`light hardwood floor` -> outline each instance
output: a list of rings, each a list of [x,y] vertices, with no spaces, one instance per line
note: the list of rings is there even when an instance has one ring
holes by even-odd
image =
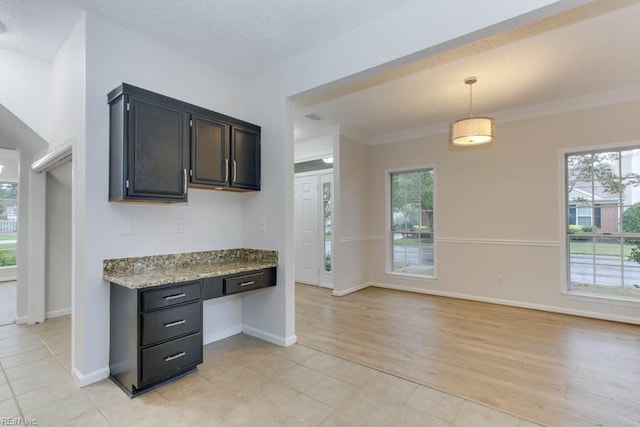
[[[370,288],[342,297],[331,297],[331,290],[296,284],[296,333],[299,344],[475,401],[542,424],[553,426],[640,426],[640,326],[617,323],[477,302],[375,288]]]

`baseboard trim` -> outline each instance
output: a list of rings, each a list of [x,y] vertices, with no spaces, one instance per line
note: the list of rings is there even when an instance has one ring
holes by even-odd
[[[365,283],[345,290],[339,291],[333,290],[332,295],[335,296],[344,296],[358,291],[366,288],[372,285],[371,283]]]
[[[22,316],[20,317],[16,317],[14,321],[15,324],[26,324],[28,320],[28,317],[26,316]]]
[[[67,308],[69,309],[56,310],[50,311],[45,313],[45,319],[53,318],[68,315],[70,315],[72,312],[71,308]]]
[[[75,379],[81,388],[102,380],[108,378],[110,374],[110,371],[108,367],[104,367],[88,374],[83,374],[76,368],[72,368],[72,373]]]
[[[295,344],[297,341],[297,337],[295,334],[290,336],[285,339],[285,347],[288,347]]]
[[[217,331],[209,333],[203,335],[203,345],[209,344],[229,337],[238,334],[242,332],[242,325],[236,325],[221,331]]]
[[[246,334],[263,340],[283,347],[287,347],[294,344],[297,340],[297,337],[295,335],[287,337],[283,337],[272,334],[261,329],[256,328],[245,325],[242,325],[242,332]]]
[[[613,315],[583,310],[571,309],[540,304],[528,303],[523,302],[463,294],[425,289],[418,289],[410,287],[379,283],[371,283],[370,286],[395,290],[419,293],[474,301],[483,302],[516,307],[576,316],[634,324],[640,324],[640,319],[626,316]]]

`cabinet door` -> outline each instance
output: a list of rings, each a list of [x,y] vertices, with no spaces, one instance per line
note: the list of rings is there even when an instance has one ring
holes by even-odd
[[[192,115],[191,142],[191,176],[190,181],[194,184],[201,185],[226,186],[229,180],[230,167],[229,162],[228,144],[229,138],[229,126],[212,118],[208,118]]]
[[[141,199],[175,201],[187,201],[187,182],[189,123],[187,113],[171,106],[132,96],[128,96],[129,115],[128,120],[128,182],[127,197]]]
[[[232,163],[231,168],[232,172],[231,187],[242,189],[256,190],[260,190],[260,175],[261,171],[260,162],[260,132],[252,129],[233,126],[232,131],[231,147]]]

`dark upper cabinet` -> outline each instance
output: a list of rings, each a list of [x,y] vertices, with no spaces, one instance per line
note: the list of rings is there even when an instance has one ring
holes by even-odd
[[[249,124],[239,125],[222,116],[213,114],[209,116],[192,115],[191,134],[191,159],[190,186],[197,188],[208,188],[238,191],[260,190],[260,128]]]
[[[206,186],[226,186],[228,181],[230,170],[229,136],[230,134],[229,130],[230,126],[222,121],[197,115],[193,115],[191,125],[191,162],[190,181],[195,187]]]
[[[260,132],[250,128],[235,126],[231,128],[231,153],[233,175],[230,182],[231,187],[240,188],[247,190],[260,190]]]
[[[110,104],[111,123],[110,136],[110,201],[142,201],[187,202],[187,190],[189,158],[189,115],[184,111],[160,100],[128,93],[125,88]]]
[[[110,182],[109,201],[140,201],[187,202],[187,187],[243,191],[260,190],[260,127],[237,119],[124,83],[108,94],[110,109]]]

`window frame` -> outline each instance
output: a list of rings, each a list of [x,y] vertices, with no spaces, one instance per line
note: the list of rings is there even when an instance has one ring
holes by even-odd
[[[621,144],[605,144],[568,148],[558,150],[559,182],[560,228],[561,272],[560,291],[567,299],[633,307],[640,307],[640,299],[628,296],[598,293],[571,289],[571,259],[570,255],[569,234],[570,215],[569,210],[572,204],[576,209],[576,204],[569,202],[569,195],[567,191],[568,173],[567,160],[570,155],[592,154],[616,151],[640,150],[640,141],[633,141]],[[623,238],[634,238],[634,233],[630,237],[622,232],[612,234],[595,231],[595,232],[579,234],[591,238],[608,236]],[[592,213],[594,221],[602,215],[601,211]],[[577,222],[577,209],[575,217]]]
[[[398,277],[428,282],[433,282],[437,280],[438,274],[437,264],[438,256],[437,244],[438,222],[439,215],[437,213],[438,200],[437,193],[437,170],[436,166],[432,164],[420,165],[406,167],[389,169],[385,170],[385,231],[384,235],[385,249],[385,275],[393,277]],[[393,222],[391,213],[392,209],[391,190],[391,174],[396,173],[416,172],[424,170],[431,170],[433,174],[433,229],[432,233],[433,245],[433,273],[429,275],[393,271],[392,230]]]

